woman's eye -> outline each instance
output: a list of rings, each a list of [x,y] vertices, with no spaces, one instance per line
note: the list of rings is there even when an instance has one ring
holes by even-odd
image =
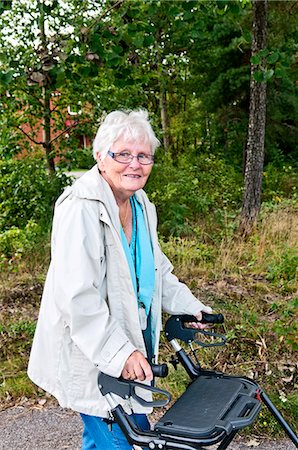
[[[148,155],[141,153],[139,155],[138,153],[138,158],[141,159],[141,160],[149,158],[148,157]]]
[[[126,158],[130,157],[131,154],[128,152],[121,152],[118,154],[122,157]]]

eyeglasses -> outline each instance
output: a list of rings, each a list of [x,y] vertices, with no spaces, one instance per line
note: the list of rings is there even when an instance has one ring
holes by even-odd
[[[117,153],[111,152],[109,149],[108,154],[110,156],[116,161],[120,163],[125,164],[129,163],[133,161],[133,158],[137,158],[138,162],[142,165],[149,165],[154,163],[154,155],[144,153],[140,153],[137,155],[133,155],[128,151],[125,150],[121,152]]]

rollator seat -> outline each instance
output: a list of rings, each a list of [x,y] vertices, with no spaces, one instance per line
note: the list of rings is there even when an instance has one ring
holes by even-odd
[[[235,378],[200,375],[197,379],[193,381],[182,395],[156,424],[154,429],[162,435],[170,435],[184,438],[201,439],[214,437],[224,432],[229,433],[234,430],[242,428],[247,425],[252,423],[261,408],[260,403],[256,398],[256,385],[249,381],[241,378]]]

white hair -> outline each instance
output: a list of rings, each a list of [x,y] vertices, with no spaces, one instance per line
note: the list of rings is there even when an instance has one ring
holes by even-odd
[[[108,114],[102,123],[99,127],[93,143],[93,155],[96,160],[96,153],[101,153],[102,157],[104,158],[111,147],[119,138],[126,140],[129,142],[140,142],[149,144],[153,155],[160,142],[156,137],[148,118],[148,112],[140,109],[141,110],[123,111],[114,111]]]

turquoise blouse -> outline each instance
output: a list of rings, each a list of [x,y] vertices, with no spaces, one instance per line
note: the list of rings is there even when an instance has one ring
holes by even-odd
[[[130,200],[132,209],[133,224],[132,231],[132,236],[130,245],[129,246],[122,226],[121,229],[121,235],[122,243],[129,266],[132,280],[139,308],[145,308],[147,319],[147,329],[143,331],[148,352],[152,358],[152,344],[150,326],[150,309],[153,296],[155,280],[154,260],[151,241],[145,222],[143,210],[141,205],[133,195]]]

